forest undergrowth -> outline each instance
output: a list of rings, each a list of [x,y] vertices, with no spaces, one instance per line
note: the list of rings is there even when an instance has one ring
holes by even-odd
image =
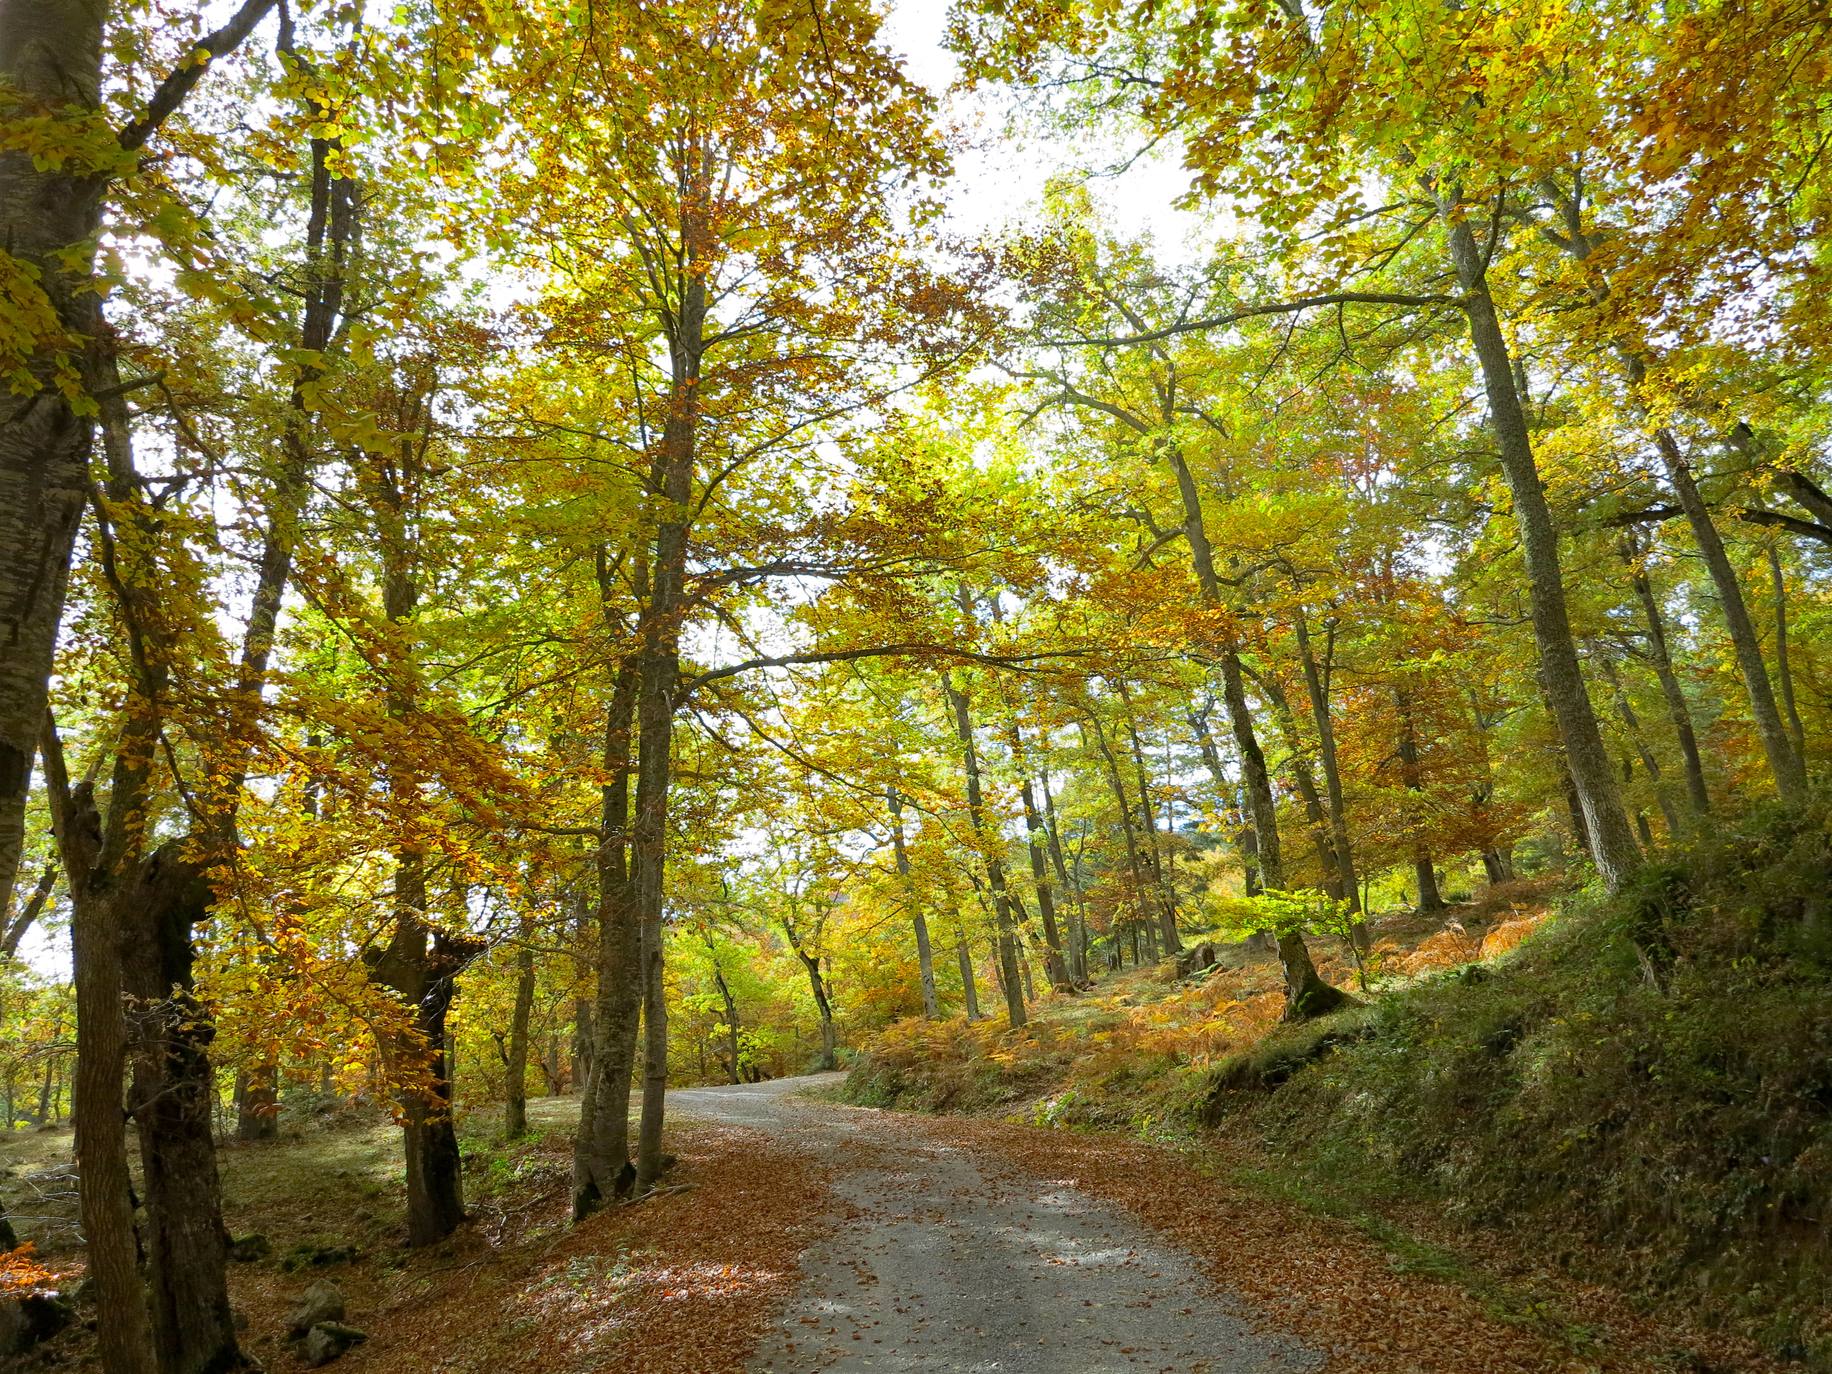
[[[1695,1322],[1749,1336],[1781,1359],[1831,1369],[1832,1169],[1832,928],[1822,907],[1832,864],[1824,804],[1804,811],[1763,810],[1667,857],[1615,896],[1498,891],[1480,907],[1454,908],[1445,919],[1377,923],[1377,979],[1360,1005],[1302,1025],[1280,1024],[1275,962],[1236,945],[1207,976],[1177,979],[1170,965],[1113,978],[1082,997],[1058,997],[1020,1033],[962,1021],[892,1026],[852,1068],[850,1100],[884,1106],[1005,1116],[1066,1128],[1126,1131],[1179,1146],[1216,1176],[1354,1223],[1388,1245],[1396,1262],[1449,1272],[1479,1291],[1531,1290],[1549,1295],[1512,1303],[1527,1319],[1574,1325],[1558,1312],[1614,1289],[1648,1319],[1680,1329]]]

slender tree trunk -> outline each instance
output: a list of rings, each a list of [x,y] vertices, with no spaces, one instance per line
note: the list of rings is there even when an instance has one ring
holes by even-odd
[[[991,892],[998,946],[998,960],[1007,1006],[1009,1023],[1014,1029],[1027,1023],[1027,1014],[1018,977],[1017,957],[1003,863],[997,852],[998,836],[985,815],[977,750],[974,740],[970,700],[965,690],[955,688],[950,672],[942,672],[943,691],[951,706],[965,770],[969,817],[977,842],[985,848],[984,863]]]
[[[1283,890],[1285,880],[1280,853],[1275,797],[1246,696],[1238,644],[1230,634],[1218,655],[1223,676],[1224,700],[1239,757],[1255,835],[1257,865],[1264,887]],[[1301,935],[1294,931],[1277,932],[1277,947],[1285,978],[1286,1018],[1295,1020],[1322,1014],[1350,999],[1320,979]],[[1223,607],[1224,600],[1204,522],[1199,491],[1182,452],[1174,446],[1169,450],[1185,513],[1185,532],[1203,601],[1213,607]]]
[[[1140,915],[1146,911],[1152,886],[1145,869],[1130,808],[1130,800],[1117,766],[1117,760],[1106,738],[1104,729],[1096,713],[1090,711],[1089,717],[1097,747],[1106,765],[1107,782],[1118,809],[1136,907]],[[1086,728],[1082,726],[1085,743]]]
[[[1395,689],[1395,702],[1400,723],[1397,752],[1401,767],[1402,780],[1407,792],[1415,797],[1423,798],[1424,792],[1410,693],[1404,689]],[[1416,880],[1419,888],[1419,911],[1429,913],[1442,910],[1445,904],[1440,892],[1433,860],[1428,849],[1421,840],[1415,847],[1413,859]]]
[[[1314,725],[1318,735],[1320,760],[1323,768],[1332,845],[1344,898],[1354,916],[1350,939],[1361,953],[1367,954],[1371,944],[1363,913],[1359,884],[1347,820],[1344,793],[1330,701],[1328,674],[1319,664],[1311,640],[1305,614],[1300,608],[1293,621]],[[1326,628],[1326,651],[1333,660],[1333,630]]]
[[[9,914],[6,919],[0,921],[0,958],[16,957],[19,946],[26,934],[41,916],[53,893],[58,872],[56,864],[47,864],[30,897],[16,914]]]
[[[964,933],[958,940],[956,947],[959,971],[962,984],[966,1014],[970,1022],[980,1020],[980,1012],[973,964]]]
[[[1228,778],[1216,743],[1209,726],[1207,713],[1191,711],[1186,717],[1196,738],[1200,754],[1214,784],[1219,812],[1230,819],[1229,831],[1241,858],[1244,894],[1250,897],[1261,892],[1258,838],[1236,785]]]
[[[1646,570],[1635,560],[1632,549],[1624,552],[1634,569],[1633,581],[1648,629],[1650,659],[1655,671],[1682,756],[1690,806],[1696,818],[1702,818],[1710,814],[1711,806],[1699,748],[1689,708],[1671,658],[1662,614]]]
[[[1567,765],[1580,804],[1598,871],[1611,889],[1617,888],[1640,863],[1640,852],[1623,805],[1585,686],[1570,623],[1555,528],[1536,462],[1511,354],[1488,289],[1485,255],[1467,216],[1467,208],[1453,195],[1439,198],[1450,258],[1463,292],[1463,307],[1488,398],[1490,423],[1513,501],[1527,575],[1542,684],[1563,738]]]
[[[1771,541],[1766,550],[1775,604],[1775,647],[1777,684],[1786,715],[1789,734],[1796,754],[1804,766],[1807,755],[1804,727],[1797,705],[1790,657],[1786,583],[1777,545]]]
[[[904,899],[914,933],[918,959],[920,983],[924,1017],[935,1020],[939,1014],[931,944],[926,920],[915,884],[906,848],[901,812],[903,800],[895,786],[887,790],[887,803],[890,816],[895,862]]]
[[[1669,835],[1676,836],[1680,833],[1679,817],[1664,783],[1662,770],[1645,737],[1640,721],[1629,700],[1616,666],[1605,657],[1599,656],[1605,678],[1611,687],[1617,712],[1643,765],[1652,782],[1657,804],[1661,810]],[[1629,772],[1625,768],[1624,780],[1628,782]]]
[[[1654,436],[1671,484],[1692,529],[1694,540],[1711,578],[1744,684],[1752,715],[1778,794],[1787,801],[1800,801],[1807,791],[1806,769],[1783,722],[1754,625],[1740,585],[1721,536],[1696,485],[1691,469],[1671,431],[1663,427]],[[1639,385],[1644,371],[1638,361],[1631,359],[1631,380]]]
[[[1345,899],[1344,881],[1324,808],[1288,698],[1275,677],[1269,672],[1255,676],[1284,738],[1288,754],[1288,767],[1304,807],[1307,824],[1313,842],[1325,891],[1332,899]]]
[[[524,914],[521,924],[521,941],[516,958],[517,977],[507,1052],[504,1133],[509,1140],[518,1140],[528,1133],[526,1084],[529,1053],[529,1027],[536,988],[534,954],[531,942],[534,934],[532,917]]]
[[[730,1082],[735,1085],[742,1082],[740,1028],[736,1003],[722,969],[719,965],[709,937],[707,943],[709,954],[713,954],[713,967],[715,984],[721,996],[725,1019],[726,1058]]]
[[[1150,792],[1149,778],[1129,696],[1122,682],[1119,686],[1121,699],[1126,711],[1126,727],[1135,769],[1152,884],[1156,897],[1157,926],[1166,956],[1180,952],[1183,947],[1177,929],[1177,904],[1166,874],[1164,855],[1158,839],[1155,811]]]
[[[1039,777],[1046,827],[1045,834],[1049,856],[1060,890],[1071,893],[1073,904],[1069,918],[1069,963],[1071,980],[1078,985],[1086,983],[1088,978],[1085,902],[1079,886],[1070,882],[1061,846],[1047,766],[1040,766]]]

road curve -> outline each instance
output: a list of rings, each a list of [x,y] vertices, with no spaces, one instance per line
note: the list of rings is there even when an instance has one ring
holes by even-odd
[[[881,1374],[1138,1374],[1291,1374],[1322,1369],[1324,1357],[1289,1337],[1256,1329],[1237,1302],[1205,1280],[1192,1261],[1118,1211],[1061,1181],[1031,1176],[950,1142],[946,1123],[814,1101],[804,1091],[840,1080],[837,1074],[733,1087],[670,1092],[671,1108],[682,1115],[761,1129],[796,1144],[812,1162],[829,1170],[844,1215],[831,1235],[802,1255],[803,1281],[752,1360],[752,1374],[853,1371]]]

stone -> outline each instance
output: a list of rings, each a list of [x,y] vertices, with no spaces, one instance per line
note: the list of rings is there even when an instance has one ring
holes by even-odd
[[[337,1321],[330,1321],[315,1324],[295,1346],[295,1352],[308,1367],[319,1367],[338,1359],[354,1345],[368,1339],[365,1332]]]
[[[306,1290],[288,1320],[288,1334],[295,1337],[303,1336],[313,1327],[321,1324],[341,1322],[345,1314],[345,1301],[340,1289],[330,1281],[320,1280]]]
[[[272,1246],[267,1237],[259,1232],[233,1239],[229,1245],[228,1256],[231,1261],[239,1263],[252,1263],[266,1258],[272,1254]]]
[[[63,1331],[75,1317],[74,1301],[56,1291],[28,1293],[0,1300],[0,1355],[17,1355],[29,1351]]]

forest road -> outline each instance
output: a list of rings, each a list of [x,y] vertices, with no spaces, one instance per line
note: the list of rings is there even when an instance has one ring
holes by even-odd
[[[802,1282],[751,1360],[752,1374],[799,1374],[803,1371],[873,1371],[882,1374],[1102,1374],[1141,1370],[1180,1374],[1295,1374],[1322,1369],[1324,1356],[1288,1337],[1255,1329],[1240,1303],[1208,1282],[1189,1259],[1118,1210],[1079,1192],[1066,1181],[1032,1176],[950,1140],[949,1122],[814,1101],[803,1092],[841,1081],[839,1073],[741,1086],[671,1091],[670,1108],[686,1116],[761,1129],[804,1150],[812,1165],[829,1171],[842,1214],[834,1231],[802,1255]]]

